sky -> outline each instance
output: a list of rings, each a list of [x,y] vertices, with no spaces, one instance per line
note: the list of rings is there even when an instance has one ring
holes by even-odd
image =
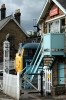
[[[20,9],[21,15],[21,26],[28,32],[32,31],[33,29],[34,31],[34,27],[33,26],[35,22],[39,17],[39,15],[40,15],[44,5],[44,2],[47,0],[0,0],[0,7],[1,9],[1,5],[4,4],[5,4],[6,10],[6,16],[8,16],[12,14],[14,15],[16,9]]]

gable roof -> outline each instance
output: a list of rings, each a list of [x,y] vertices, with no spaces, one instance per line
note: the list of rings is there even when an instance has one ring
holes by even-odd
[[[66,15],[66,0],[46,0],[42,11],[37,21],[37,24],[41,23],[41,22],[43,19],[50,5],[52,1],[65,13]]]
[[[28,38],[29,36],[25,30],[23,28],[16,20],[12,15],[11,15],[7,17],[2,20],[0,20],[0,30],[11,20],[13,20],[24,33]]]

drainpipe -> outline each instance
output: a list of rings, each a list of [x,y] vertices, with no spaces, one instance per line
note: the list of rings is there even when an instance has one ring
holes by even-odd
[[[64,37],[64,51],[66,57],[66,26],[65,26],[65,30]],[[65,90],[66,88],[66,72],[65,74]],[[65,15],[65,25],[66,25],[66,13]]]

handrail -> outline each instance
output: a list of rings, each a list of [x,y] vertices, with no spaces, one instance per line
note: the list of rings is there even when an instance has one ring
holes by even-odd
[[[41,48],[35,61],[33,66],[32,67],[31,71],[32,73],[33,69],[37,62],[42,50],[42,48]]]
[[[27,66],[22,70],[22,74],[24,72],[27,67]],[[25,75],[28,71],[29,69],[30,71],[31,65],[25,73],[24,73]]]
[[[37,50],[36,50],[35,54],[31,63],[31,65],[33,65],[34,60],[40,47],[42,42],[43,38],[42,38],[39,45],[38,46]]]
[[[41,62],[44,55],[44,54],[43,52],[39,60],[38,61],[38,62],[35,69],[33,73],[35,73],[38,67]],[[31,78],[30,77],[30,82],[31,82],[34,76],[33,74]]]

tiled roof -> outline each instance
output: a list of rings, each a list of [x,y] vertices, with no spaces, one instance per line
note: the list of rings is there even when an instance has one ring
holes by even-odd
[[[3,25],[7,23],[10,19],[11,16],[9,16],[7,17],[2,20],[0,20],[0,31],[2,29]]]
[[[62,6],[65,10],[66,8],[66,0],[57,0]]]

